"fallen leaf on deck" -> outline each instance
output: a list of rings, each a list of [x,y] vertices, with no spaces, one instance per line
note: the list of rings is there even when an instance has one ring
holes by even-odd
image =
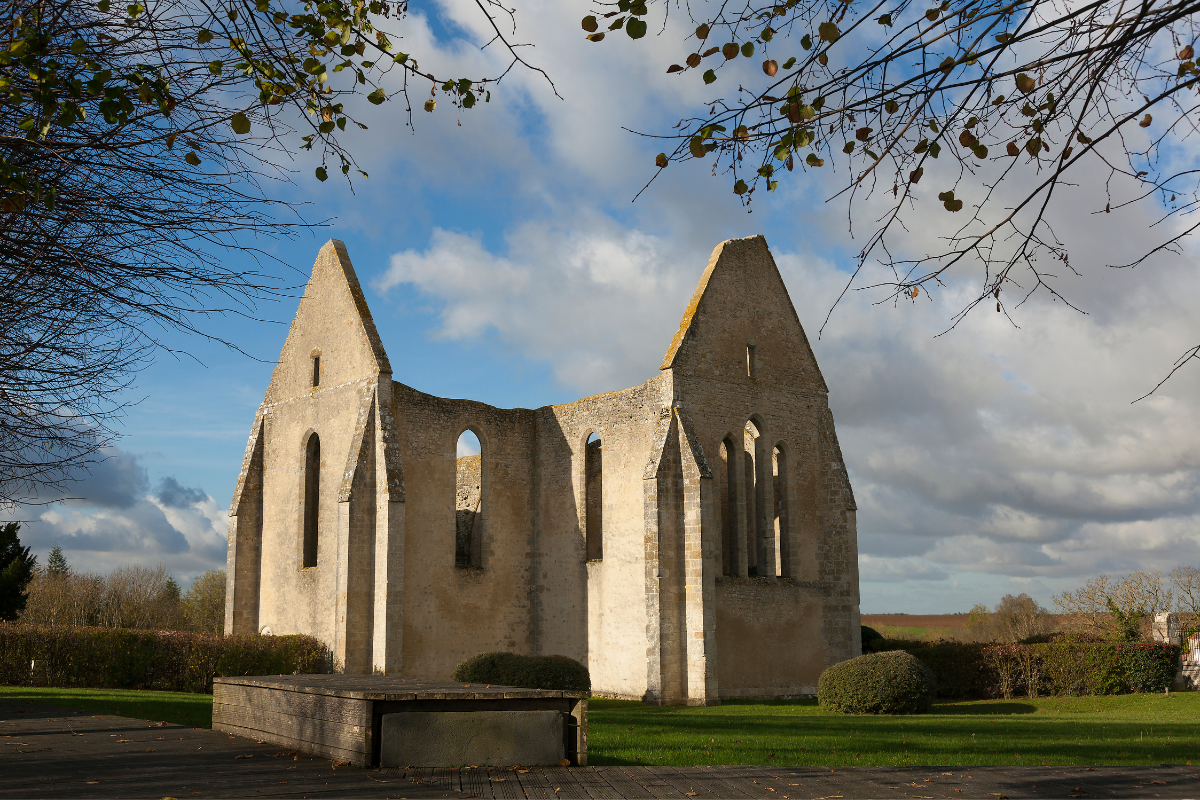
[[[559,764],[560,766],[565,767],[569,767],[570,763],[569,759],[563,758],[565,759],[560,759]]]
[[[251,754],[241,754],[243,755],[239,755],[235,756],[235,759],[244,759],[251,758],[254,756]]]
[[[153,748],[147,748],[147,749],[143,751],[146,753],[151,753],[155,752]]]

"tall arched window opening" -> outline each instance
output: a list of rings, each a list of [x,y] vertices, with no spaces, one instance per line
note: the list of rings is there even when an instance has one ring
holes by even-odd
[[[771,449],[767,444],[761,424],[749,419],[744,428],[745,501],[748,575],[764,577],[773,577],[777,575],[775,551],[775,541],[772,502],[772,468]]]
[[[306,443],[305,468],[303,540],[303,568],[317,567],[319,528],[319,518],[320,468],[321,454],[318,434],[312,433]]]
[[[482,447],[478,436],[468,428],[461,434],[456,443],[455,538],[455,562],[457,566],[472,567],[481,567],[483,515],[482,492]]]
[[[603,465],[602,440],[593,432],[588,438],[585,449],[585,524],[586,558],[590,561],[603,560]]]
[[[720,448],[721,469],[720,484],[720,525],[722,545],[722,560],[723,574],[733,576],[741,574],[741,563],[744,557],[739,546],[739,532],[744,529],[744,524],[739,525],[740,513],[737,462],[743,448],[735,443],[733,437],[726,437],[722,442]]]
[[[757,500],[760,487],[756,486],[755,443],[757,429],[752,422],[747,422],[744,431],[742,452],[743,466],[743,482],[742,488],[744,500],[743,508],[746,549],[747,576],[758,576],[759,534],[757,527]]]
[[[794,577],[790,546],[788,520],[788,469],[786,450],[781,442],[774,447],[772,457],[774,478],[773,495],[775,503],[775,538],[776,560],[779,576]]]

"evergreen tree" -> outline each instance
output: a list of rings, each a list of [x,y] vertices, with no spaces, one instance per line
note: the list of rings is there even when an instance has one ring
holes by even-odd
[[[71,573],[71,569],[60,546],[56,543],[48,555],[46,566],[46,571],[48,575],[55,577],[63,577],[67,576]]]
[[[28,586],[33,576],[33,571],[36,564],[36,557],[31,555],[28,547],[22,547],[18,536],[19,522],[8,522],[0,527],[0,620],[14,621],[26,605],[28,597]]]

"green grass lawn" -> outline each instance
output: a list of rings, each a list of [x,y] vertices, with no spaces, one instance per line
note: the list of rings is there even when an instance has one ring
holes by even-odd
[[[961,630],[950,628],[906,626],[877,625],[872,627],[886,639],[897,639],[915,641],[945,639],[953,639]]]
[[[1151,765],[1200,762],[1200,692],[1152,695],[938,703],[930,714],[910,716],[848,716],[828,712],[811,701],[760,703],[733,701],[711,708],[653,707],[634,702],[593,699],[589,705],[589,764],[695,765],[722,764],[825,766],[944,765]]]
[[[71,689],[0,686],[0,701],[56,706],[98,713],[168,722],[195,727],[212,728],[212,696],[204,694],[127,690]]]
[[[911,716],[848,716],[827,712],[812,701],[755,702],[731,701],[716,707],[656,707],[634,702],[594,699],[589,703],[589,764],[684,765],[713,764],[832,766],[936,765],[941,766],[1009,765],[1152,765],[1200,761],[1200,691],[1176,694],[939,703],[930,714]],[[211,728],[211,695],[123,690],[53,689],[0,686],[0,700],[46,705]]]

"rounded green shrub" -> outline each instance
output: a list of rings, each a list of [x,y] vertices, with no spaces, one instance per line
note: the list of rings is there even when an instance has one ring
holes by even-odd
[[[820,705],[842,713],[879,714],[910,714],[927,712],[932,706],[936,691],[936,682],[933,672],[917,658],[904,651],[889,651],[864,655],[827,668],[818,680],[818,701]]]
[[[590,692],[591,686],[588,668],[577,661],[561,655],[539,656],[529,656],[500,651],[494,651],[477,655],[459,664],[454,671],[452,679],[459,682],[493,684],[535,689],[546,689]]]

